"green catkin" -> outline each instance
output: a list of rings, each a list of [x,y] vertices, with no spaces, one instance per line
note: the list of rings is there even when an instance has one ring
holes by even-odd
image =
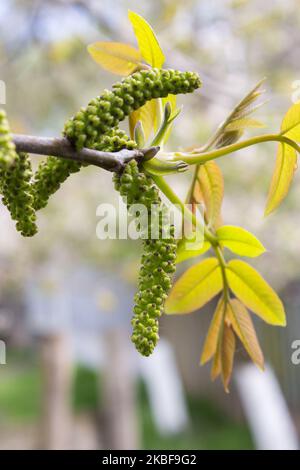
[[[12,143],[12,138],[7,118],[6,113],[3,109],[0,109],[0,169],[6,168],[13,163],[17,156],[15,146],[13,142]]]
[[[34,197],[34,201],[33,205],[35,210],[39,210],[43,208],[47,205],[50,196],[56,192],[64,181],[70,176],[70,174],[78,172],[81,168],[82,164],[78,162],[65,160],[50,156],[40,164],[34,176],[32,187],[32,192]],[[111,129],[106,135],[102,136],[98,143],[94,144],[93,148],[100,151],[117,151],[125,148],[132,149],[136,146],[135,142],[129,139],[124,132],[119,129]]]
[[[10,212],[12,219],[16,221],[16,228],[23,236],[28,237],[37,234],[36,217],[33,205],[33,197],[31,193],[31,189],[30,182],[32,175],[31,163],[28,154],[24,153],[17,153],[15,159],[6,170],[0,169],[1,191],[3,196],[2,201],[7,207]]]
[[[173,70],[154,69],[148,70],[143,70],[135,73],[127,77],[113,86],[113,91],[105,90],[102,95],[91,100],[87,107],[82,109],[72,118],[66,122],[64,132],[67,138],[79,149],[86,147],[90,148],[105,134],[112,128],[118,126],[119,122],[125,119],[132,111],[137,109],[144,105],[148,100],[165,97],[169,94],[178,94],[191,92],[200,87],[201,83],[198,74],[191,72],[181,72]]]
[[[101,96],[92,100],[86,108],[82,108],[74,117],[66,122],[64,132],[66,136],[79,150],[85,147],[105,151],[117,151],[123,148],[131,149],[136,147],[136,143],[128,138],[124,132],[117,129],[117,125],[134,110],[139,108],[148,100],[166,96],[170,93],[176,94],[192,92],[201,85],[198,75],[192,72],[180,72],[172,70],[151,69],[153,70],[136,72],[113,86],[113,91],[106,90]],[[39,166],[33,181],[34,207],[36,211],[46,206],[50,196],[58,190],[60,186],[68,177],[72,173],[79,171],[83,165],[77,162],[60,160],[54,157],[50,157]]]
[[[174,227],[171,226],[167,238],[162,236],[164,225],[164,221],[160,218],[158,238],[151,238],[152,223],[151,218],[151,209],[156,208],[164,214],[168,208],[162,203],[158,191],[151,178],[140,171],[137,162],[134,160],[127,164],[124,172],[120,175],[116,174],[114,177],[115,187],[126,201],[129,212],[133,204],[143,204],[147,210],[147,222],[141,231],[143,242],[143,252],[138,284],[138,291],[135,297],[134,315],[132,321],[133,330],[132,341],[140,353],[145,356],[149,356],[153,351],[159,339],[159,327],[158,320],[162,313],[165,299],[171,286],[171,278],[175,270],[176,250],[176,242],[174,236]]]
[[[143,204],[146,208],[146,221],[137,221],[143,241],[143,250],[132,323],[133,328],[132,341],[141,355],[148,356],[153,352],[159,338],[159,325],[158,320],[162,313],[165,300],[171,285],[171,279],[175,270],[176,246],[173,226],[169,227],[168,236],[164,232],[166,226],[165,221],[160,216],[157,237],[152,237],[153,222],[151,218],[154,207],[163,216],[169,211],[161,201],[158,190],[150,177],[140,170],[137,162],[132,160],[121,174],[114,174],[115,187],[126,200],[129,213],[134,204]],[[133,149],[138,145],[128,138],[125,133],[117,128],[118,124],[133,111],[144,105],[148,100],[165,97],[170,94],[191,93],[201,85],[198,75],[191,72],[152,69],[137,72],[114,85],[113,91],[105,91],[101,96],[94,99],[65,124],[64,134],[79,150],[85,147],[102,151],[117,151],[123,148]],[[5,114],[1,113],[0,118],[0,185],[4,196],[3,201],[9,208],[13,219],[17,220],[17,228],[25,236],[36,234],[35,215],[34,211],[45,207],[51,194],[55,193],[70,174],[79,171],[82,166],[80,162],[62,160],[52,157],[41,163],[30,187],[31,173],[30,162],[26,154],[16,154],[8,135],[9,131]],[[3,167],[9,164],[9,168],[1,169],[1,162]]]
[[[61,185],[71,174],[79,171],[82,165],[78,162],[65,160],[50,156],[39,164],[37,171],[35,172],[32,184],[33,206],[36,211],[45,208],[51,195],[55,193],[60,187]]]
[[[12,219],[16,221],[16,229],[24,236],[32,236],[37,232],[36,219],[35,213],[33,207],[33,198],[31,192],[30,182],[32,175],[31,163],[29,157],[26,153],[17,153],[12,138],[5,111],[1,108],[0,113],[0,192],[2,196],[2,202],[8,209],[11,215]]]

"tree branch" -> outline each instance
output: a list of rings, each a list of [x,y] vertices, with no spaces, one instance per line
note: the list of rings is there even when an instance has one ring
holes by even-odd
[[[160,149],[158,146],[145,149],[138,149],[130,150],[124,149],[117,152],[105,152],[84,148],[78,152],[66,138],[52,138],[40,137],[18,134],[12,134],[13,139],[17,152],[27,152],[33,154],[52,156],[56,157],[94,165],[113,172],[121,171],[127,163],[133,159],[140,159],[145,157],[149,159],[154,157]]]

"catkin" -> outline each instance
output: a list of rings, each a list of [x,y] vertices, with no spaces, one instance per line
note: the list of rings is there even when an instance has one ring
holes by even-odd
[[[152,223],[151,218],[151,209],[155,208],[160,212],[165,213],[168,209],[161,201],[158,190],[153,183],[151,177],[140,171],[137,162],[134,160],[127,164],[124,172],[120,175],[116,174],[114,177],[115,187],[126,201],[129,212],[133,204],[142,204],[146,207],[148,216],[145,225],[141,231],[143,238],[143,250],[138,285],[138,291],[135,296],[134,315],[132,321],[133,331],[131,339],[137,349],[143,356],[149,356],[153,351],[159,339],[159,325],[158,320],[162,313],[165,300],[171,285],[171,278],[175,270],[176,250],[176,242],[174,236],[174,227],[171,226],[167,238],[163,237],[164,220],[160,217],[158,238],[151,238]]]
[[[24,153],[18,153],[12,164],[6,169],[1,171],[1,185],[2,201],[7,207],[11,215],[12,219],[16,221],[16,228],[22,235],[28,237],[37,234],[36,217],[33,205],[33,197],[31,193],[30,181],[32,176],[32,172],[30,160],[28,154]]]
[[[17,157],[15,146],[12,140],[11,134],[7,118],[6,113],[3,109],[0,109],[0,169],[4,169],[8,167],[12,164]]]
[[[16,221],[16,229],[24,236],[33,236],[37,231],[35,212],[33,206],[33,198],[31,192],[30,182],[32,175],[31,163],[29,157],[26,153],[17,153],[12,138],[5,111],[1,108],[0,113],[0,192],[2,196],[2,202],[8,209],[13,220]]]
[[[171,70],[152,69],[150,70],[137,72],[127,77],[113,86],[113,91],[105,90],[101,96],[93,99],[86,108],[82,108],[75,116],[65,123],[64,134],[79,150],[85,147],[105,151],[117,151],[123,148],[131,149],[136,147],[136,143],[128,138],[125,133],[117,128],[118,124],[134,110],[139,108],[148,100],[166,96],[170,93],[175,94],[192,92],[201,85],[198,75],[192,72],[182,72]],[[83,165],[78,162],[60,160],[49,156],[39,167],[34,177],[33,185],[34,205],[35,211],[47,206],[48,198],[57,191],[61,185],[71,174],[79,171]]]
[[[132,111],[137,109],[144,105],[148,100],[165,97],[169,94],[191,93],[201,85],[199,77],[196,73],[190,72],[181,72],[173,70],[161,70],[156,68],[149,70],[143,70],[135,73],[127,77],[113,86],[113,91],[105,90],[102,95],[91,100],[87,107],[82,109],[72,118],[66,122],[64,132],[67,138],[79,149],[86,147],[91,148],[95,142],[97,142],[102,135],[107,133],[112,128],[118,126],[119,122],[125,119]]]
[[[40,210],[46,206],[51,195],[55,193],[59,189],[61,185],[72,173],[76,173],[81,169],[82,165],[81,162],[69,161],[50,156],[40,164],[34,176],[32,187],[32,192],[34,197],[34,201],[33,205],[35,210]],[[126,148],[131,149],[136,146],[135,142],[129,139],[124,132],[118,129],[111,129],[108,133],[100,138],[98,142],[93,145],[93,148],[100,151],[117,151]]]

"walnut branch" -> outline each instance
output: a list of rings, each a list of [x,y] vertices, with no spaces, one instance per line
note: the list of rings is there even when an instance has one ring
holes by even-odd
[[[78,152],[66,138],[54,138],[40,137],[18,134],[13,134],[13,140],[16,147],[17,151],[41,155],[54,156],[59,158],[72,160],[94,165],[112,172],[121,171],[124,167],[124,165],[133,159],[140,159],[144,158],[149,159],[154,157],[159,150],[158,146],[145,149],[138,149],[130,150],[124,149],[117,152],[105,152],[84,148]]]

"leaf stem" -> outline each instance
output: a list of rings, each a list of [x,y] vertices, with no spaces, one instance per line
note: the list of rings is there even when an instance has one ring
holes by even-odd
[[[151,175],[154,181],[158,187],[165,195],[170,201],[172,203],[179,206],[182,210],[182,214],[188,218],[192,222],[194,226],[204,230],[204,238],[208,241],[214,246],[218,243],[217,237],[206,227],[204,220],[201,225],[201,223],[194,213],[193,214],[176,194],[168,184],[162,176]]]
[[[227,264],[223,254],[222,249],[219,244],[217,245],[212,247],[219,262],[219,264],[221,271],[223,282],[223,293],[225,302],[229,301],[229,288],[226,271],[226,264]]]
[[[172,159],[175,161],[180,160],[184,161],[190,165],[201,164],[221,157],[235,152],[242,149],[261,143],[265,142],[276,141],[284,143],[289,145],[295,149],[296,151],[300,153],[300,146],[296,142],[289,138],[285,136],[278,134],[265,134],[265,135],[253,137],[244,141],[239,142],[217,149],[201,153],[191,153],[175,152]]]

